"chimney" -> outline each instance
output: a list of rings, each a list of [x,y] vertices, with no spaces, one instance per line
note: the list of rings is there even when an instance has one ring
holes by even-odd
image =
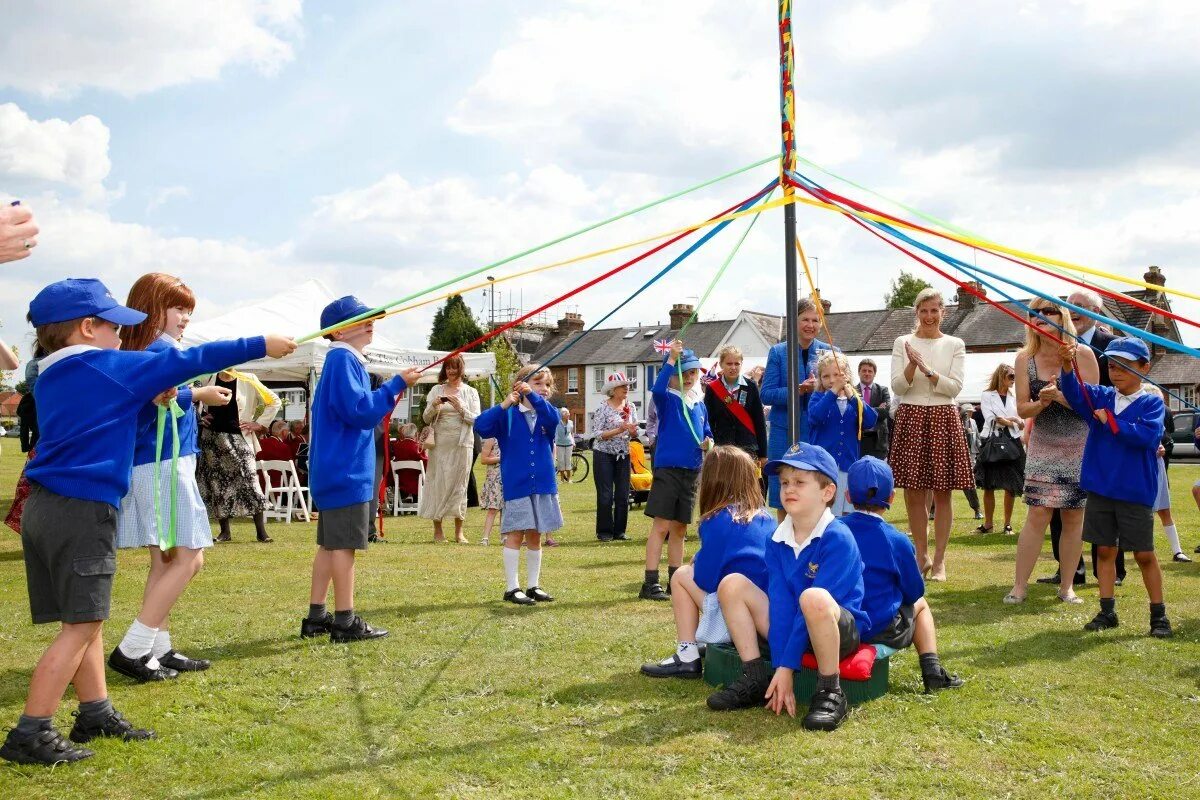
[[[978,294],[973,293],[962,286],[958,287],[956,293],[956,297],[958,304],[967,310],[973,309],[979,301],[979,295],[986,296],[986,291],[982,285],[976,281],[970,281],[965,284],[975,290]]]
[[[1165,276],[1157,265],[1151,265],[1143,276],[1143,280],[1148,283],[1158,286],[1165,286],[1166,282]],[[1164,293],[1158,290],[1157,294],[1161,297]]]
[[[568,335],[575,332],[579,332],[583,330],[585,326],[584,320],[580,314],[575,312],[566,312],[563,317],[557,323],[557,333],[563,335]]]
[[[678,303],[673,305],[670,311],[670,329],[677,331],[682,329],[694,311],[694,306],[691,304]]]
[[[831,308],[832,304],[830,300],[824,299],[822,298],[820,301],[822,307],[825,314],[829,314],[831,312]]]

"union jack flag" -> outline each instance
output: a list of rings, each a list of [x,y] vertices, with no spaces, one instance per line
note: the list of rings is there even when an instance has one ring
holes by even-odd
[[[672,342],[668,339],[660,339],[653,342],[653,349],[657,354],[664,355],[670,352]]]

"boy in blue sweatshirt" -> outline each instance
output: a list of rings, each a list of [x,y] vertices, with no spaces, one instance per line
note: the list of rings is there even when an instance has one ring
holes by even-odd
[[[373,318],[324,336],[331,343],[312,402],[309,459],[309,490],[320,511],[310,589],[310,609],[300,626],[302,639],[328,634],[334,643],[380,638],[388,634],[387,630],[372,628],[354,613],[354,575],[356,550],[366,550],[370,533],[370,504],[378,489],[374,476],[375,454],[374,429],[395,405],[398,395],[420,378],[420,370],[410,367],[372,391],[363,350],[373,339]],[[319,321],[322,329],[330,328],[372,310],[354,296],[341,297],[324,308]],[[335,612],[331,615],[325,608],[331,582],[334,590]]]
[[[659,566],[664,539],[668,547],[668,582],[682,563],[686,531],[693,518],[697,486],[704,454],[712,445],[712,435],[703,401],[689,395],[699,380],[702,365],[692,350],[684,350],[682,341],[674,340],[651,390],[659,421],[658,434],[653,460],[653,481],[644,513],[653,519],[647,541],[644,580],[638,597],[666,602],[671,597],[660,583]],[[677,372],[682,372],[682,382]]]
[[[859,549],[863,564],[864,597],[863,610],[870,623],[860,632],[865,643],[883,645],[898,650],[916,644],[925,692],[962,687],[963,681],[943,668],[938,657],[935,623],[924,593],[925,588],[912,542],[884,519],[882,515],[890,506],[895,494],[893,473],[886,462],[867,455],[851,465],[847,474],[847,499],[855,510],[841,520],[851,532]]]
[[[793,675],[806,651],[814,653],[818,667],[818,684],[803,722],[805,729],[831,731],[840,725],[849,711],[839,678],[839,662],[860,647],[859,631],[870,626],[862,607],[864,592],[862,561],[852,533],[829,511],[835,496],[838,470],[835,459],[823,448],[800,441],[779,459],[767,462],[763,473],[778,474],[781,500],[787,515],[767,543],[768,592],[764,593],[747,580],[725,579],[718,590],[721,608],[734,643],[743,662],[743,673],[734,683],[710,696],[707,703],[712,710],[729,710],[760,705],[766,700],[769,710],[795,715]],[[772,676],[761,654],[759,636],[766,636],[774,669]]]
[[[1091,632],[1118,627],[1115,603],[1116,558],[1119,548],[1134,554],[1150,599],[1150,636],[1167,639],[1173,632],[1166,614],[1161,572],[1153,546],[1154,508],[1158,486],[1157,449],[1164,431],[1165,407],[1161,397],[1143,391],[1142,376],[1150,370],[1150,352],[1145,342],[1135,338],[1118,338],[1109,343],[1101,357],[1107,359],[1112,387],[1080,384],[1072,368],[1076,345],[1061,347],[1063,363],[1058,390],[1076,413],[1090,424],[1082,465],[1081,486],[1087,493],[1083,538],[1097,546],[1100,613],[1084,627]]]
[[[61,622],[61,630],[34,668],[24,712],[0,749],[0,757],[17,763],[50,765],[78,761],[95,753],[77,746],[101,735],[129,741],[151,738],[154,732],[135,728],[112,707],[106,689],[102,627],[109,613],[115,564],[116,511],[129,486],[139,412],[148,401],[161,396],[164,403],[186,379],[266,356],[280,357],[295,350],[295,343],[281,335],[219,342],[184,350],[120,351],[119,326],[139,324],[147,315],[118,304],[98,279],[71,279],[46,286],[31,302],[29,313],[40,344],[50,353],[43,360],[35,392],[41,435],[36,457],[25,467],[32,489],[22,516],[22,543],[33,623]],[[52,717],[69,682],[74,685],[81,706],[68,742],[52,725]]]

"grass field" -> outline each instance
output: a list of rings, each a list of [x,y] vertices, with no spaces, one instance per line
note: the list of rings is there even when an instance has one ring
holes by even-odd
[[[256,545],[250,525],[235,526],[235,543],[218,546],[177,609],[172,632],[182,651],[215,660],[212,670],[163,684],[137,685],[111,674],[110,697],[134,722],[157,729],[160,739],[143,745],[98,741],[95,759],[56,771],[0,765],[0,798],[147,798],[606,797],[817,797],[894,798],[1199,797],[1196,756],[1200,733],[1200,564],[1164,563],[1168,609],[1178,635],[1167,642],[1147,638],[1147,603],[1135,569],[1117,599],[1123,627],[1098,635],[1081,630],[1097,608],[1094,584],[1082,590],[1085,606],[1061,606],[1050,587],[1036,586],[1022,607],[1000,604],[1011,583],[1015,537],[968,534],[976,524],[961,506],[949,554],[950,582],[929,588],[945,664],[969,681],[960,692],[923,696],[914,654],[895,658],[889,695],[857,709],[839,732],[807,734],[796,721],[755,710],[717,716],[703,705],[708,688],[700,682],[652,681],[637,674],[640,662],[670,653],[674,641],[669,606],[636,599],[647,520],[635,510],[629,543],[599,544],[591,533],[594,502],[590,483],[565,488],[563,546],[547,552],[542,583],[559,601],[530,609],[503,604],[499,547],[433,545],[426,522],[388,518],[389,544],[376,546],[359,562],[358,607],[369,621],[393,632],[386,640],[347,646],[298,639],[299,621],[306,608],[314,525],[273,523],[274,545]],[[21,711],[31,667],[56,630],[30,625],[19,539],[0,531],[0,726],[7,728]],[[121,553],[107,646],[115,644],[136,611],[146,568],[145,553]],[[1200,467],[1172,466],[1176,515],[1188,550],[1200,542],[1200,519],[1188,493]],[[10,438],[0,459],[0,517],[6,512],[22,458]],[[55,721],[66,730],[75,704],[70,692]],[[467,531],[477,541],[482,516],[472,510]],[[1037,575],[1050,570],[1048,545]]]

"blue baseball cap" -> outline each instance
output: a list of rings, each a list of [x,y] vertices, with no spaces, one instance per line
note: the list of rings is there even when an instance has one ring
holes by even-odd
[[[1103,353],[1102,357],[1116,357],[1134,361],[1151,361],[1150,349],[1143,340],[1132,337],[1123,337],[1115,339],[1108,344]]]
[[[355,296],[349,295],[340,298],[328,304],[323,310],[320,317],[320,328],[324,329],[337,325],[372,310]]]
[[[847,485],[850,502],[855,505],[871,505],[890,509],[890,500],[895,490],[893,473],[887,463],[872,456],[865,456],[851,465],[848,471]]]
[[[104,284],[96,279],[66,279],[49,285],[40,291],[31,302],[29,308],[30,320],[35,327],[93,316],[123,326],[137,325],[146,319],[146,314],[119,304]]]
[[[822,447],[805,442],[798,442],[791,447],[781,458],[768,461],[763,468],[763,474],[768,476],[775,475],[781,466],[788,466],[798,469],[822,473],[836,484],[838,477],[838,467],[834,458]]]
[[[701,362],[692,349],[683,349],[680,355],[679,368],[683,371],[702,368]],[[664,356],[663,363],[665,366],[670,357],[669,353]]]

